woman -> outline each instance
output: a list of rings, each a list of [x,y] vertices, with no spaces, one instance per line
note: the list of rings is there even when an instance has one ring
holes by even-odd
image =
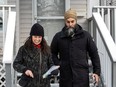
[[[24,45],[20,47],[17,55],[13,63],[13,66],[15,70],[21,73],[23,73],[22,77],[21,77],[23,81],[19,81],[22,86],[25,87],[50,87],[50,82],[48,78],[43,79],[42,76],[53,64],[51,59],[49,46],[47,44],[46,40],[44,38],[44,30],[42,26],[40,24],[36,23],[32,26],[30,33],[30,35],[27,39]]]

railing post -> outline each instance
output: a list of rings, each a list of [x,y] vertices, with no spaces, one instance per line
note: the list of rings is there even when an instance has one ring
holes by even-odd
[[[112,81],[113,84],[113,87],[116,87],[116,62],[114,62],[113,65],[113,74],[112,72],[113,76],[112,74],[113,81],[112,79],[113,83]]]
[[[114,40],[116,44],[116,16],[114,16]],[[116,15],[116,9],[114,9],[114,15]]]
[[[6,87],[13,87],[12,74],[12,73],[11,70],[12,72],[11,66],[12,68],[11,63],[5,63],[5,67],[6,75]]]

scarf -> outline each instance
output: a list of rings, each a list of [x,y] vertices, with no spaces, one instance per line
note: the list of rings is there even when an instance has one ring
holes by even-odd
[[[41,44],[36,45],[35,43],[34,46],[34,47],[39,48],[41,48]]]

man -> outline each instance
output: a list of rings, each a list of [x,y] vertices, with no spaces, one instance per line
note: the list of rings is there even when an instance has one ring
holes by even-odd
[[[65,21],[65,25],[62,30],[55,35],[51,44],[51,49],[53,61],[54,61],[55,65],[59,65],[60,67],[60,87],[89,87],[89,76],[88,53],[89,55],[93,65],[93,75],[92,75],[95,79],[98,84],[98,82],[100,74],[100,61],[98,53],[97,48],[91,36],[87,31],[83,30],[81,26],[77,24],[77,15],[75,10],[71,9],[67,10],[64,15]]]

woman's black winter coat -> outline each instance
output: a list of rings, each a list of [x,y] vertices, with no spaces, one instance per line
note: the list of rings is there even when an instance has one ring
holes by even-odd
[[[83,30],[81,26],[77,24],[76,27],[75,32],[74,30],[75,34],[73,37],[67,37],[65,33],[66,27],[63,28],[62,31],[59,32],[55,35],[51,44],[52,57],[54,62],[56,65],[60,65],[60,87],[89,87],[89,74],[88,55],[89,55],[92,61],[93,67],[93,73],[100,75],[100,61],[96,45],[95,44],[92,37],[91,37],[89,33],[84,30]]]
[[[41,53],[39,48],[36,48],[34,47],[27,50],[23,45],[22,48],[21,46],[16,57],[13,63],[13,66],[15,70],[21,73],[23,73],[27,70],[29,70],[27,69],[31,70],[34,75],[34,79],[33,77],[29,83],[28,83],[26,87],[50,87],[50,82],[48,78],[44,79],[43,80],[42,76],[51,66],[52,64],[53,66],[53,63],[51,59],[50,55],[43,55],[42,53],[40,58],[40,53]],[[41,59],[41,63],[40,61]]]

